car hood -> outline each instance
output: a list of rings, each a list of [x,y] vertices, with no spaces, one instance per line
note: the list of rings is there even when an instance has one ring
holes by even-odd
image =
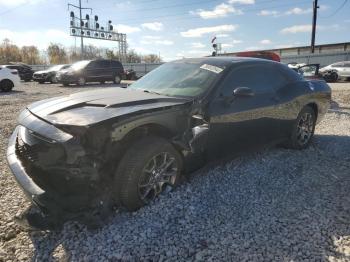
[[[74,72],[74,70],[68,69],[62,69],[58,71],[60,74],[65,74],[69,72]]]
[[[133,90],[118,88],[107,88],[93,91],[82,92],[62,97],[54,98],[37,102],[27,107],[32,114],[45,121],[57,126],[61,125],[80,126],[89,126],[110,119],[150,111],[159,110],[177,105],[183,104],[191,100],[181,98],[164,96],[155,94],[147,93],[140,90]]]
[[[35,74],[45,74],[45,73],[47,74],[54,71],[43,70],[41,71],[36,71]]]

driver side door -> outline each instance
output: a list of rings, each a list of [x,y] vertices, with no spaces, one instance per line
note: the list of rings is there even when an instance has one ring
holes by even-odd
[[[225,155],[252,149],[279,139],[283,137],[280,119],[282,113],[279,109],[279,99],[276,93],[277,88],[285,83],[284,76],[276,72],[277,70],[270,64],[264,64],[262,65],[250,65],[232,69],[220,86],[214,98],[209,107],[209,117],[210,127],[208,141],[208,154],[209,158],[216,158]],[[253,95],[233,95],[238,88],[250,89]]]

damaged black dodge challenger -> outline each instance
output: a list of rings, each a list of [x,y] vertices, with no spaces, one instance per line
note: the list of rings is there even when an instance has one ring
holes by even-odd
[[[185,59],[164,64],[127,88],[113,88],[84,92],[37,102],[27,107],[19,116],[19,123],[10,139],[7,156],[9,165],[17,181],[31,201],[47,214],[62,212],[77,212],[101,207],[122,206],[130,210],[136,210],[148,203],[168,188],[177,185],[181,175],[199,167],[205,162],[231,152],[238,152],[264,144],[281,144],[294,149],[304,149],[311,143],[316,123],[320,121],[329,108],[331,93],[329,86],[322,80],[307,81],[299,74],[280,63],[261,59],[245,58],[211,57],[212,58]]]

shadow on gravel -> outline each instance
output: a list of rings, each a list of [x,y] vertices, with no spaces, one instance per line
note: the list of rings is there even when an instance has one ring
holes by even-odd
[[[315,135],[314,143],[305,151],[295,151],[276,148],[234,159],[230,162],[207,170],[203,169],[190,176],[189,182],[184,184],[166,196],[161,196],[160,200],[134,213],[122,212],[113,216],[110,222],[97,231],[88,231],[82,226],[75,223],[67,223],[61,232],[38,232],[30,234],[35,250],[33,261],[50,260],[109,260],[140,261],[149,259],[155,261],[166,258],[172,260],[200,260],[229,261],[291,261],[341,259],[350,261],[350,136]]]

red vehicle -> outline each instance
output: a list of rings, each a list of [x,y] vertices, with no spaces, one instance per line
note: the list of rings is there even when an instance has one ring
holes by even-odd
[[[280,58],[280,56],[273,52],[267,51],[247,51],[245,52],[241,52],[236,54],[236,56],[243,57],[248,57],[259,58],[271,60],[279,62],[281,61]]]

